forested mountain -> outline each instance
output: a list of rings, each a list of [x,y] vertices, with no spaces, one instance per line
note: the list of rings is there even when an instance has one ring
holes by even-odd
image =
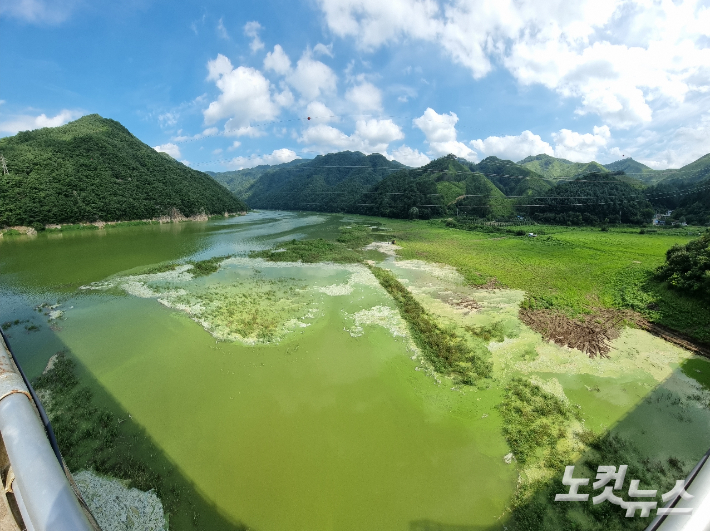
[[[550,182],[543,179],[541,175],[525,167],[508,160],[501,159],[493,156],[486,158],[477,164],[461,160],[471,171],[483,173],[492,183],[506,195],[525,195],[531,193],[535,193],[542,192],[552,186]]]
[[[407,217],[428,219],[429,217],[454,214],[458,211],[484,217],[489,216],[504,218],[510,217],[514,212],[503,192],[481,173],[474,173],[470,168],[470,163],[458,160],[455,156],[450,155],[431,162],[421,168],[402,170],[387,176],[362,196],[362,200],[357,202],[355,212],[365,214],[403,218]]]
[[[640,224],[650,223],[654,213],[654,208],[644,193],[623,180],[623,173],[590,173],[577,180],[561,182],[547,191],[544,198],[534,198],[530,204],[542,206],[527,207],[528,214],[534,219],[543,222],[561,224],[583,225],[611,223]]]
[[[242,200],[246,200],[249,195],[248,189],[260,176],[267,172],[295,166],[309,161],[302,159],[297,159],[290,162],[276,165],[261,165],[251,168],[222,172],[217,172],[207,171],[205,172],[236,195]]]
[[[688,183],[696,183],[704,180],[710,177],[710,153],[689,164],[682,167],[678,170],[666,170],[664,171],[667,175],[663,182],[670,180],[682,180]]]
[[[365,155],[359,152],[346,151],[338,153],[318,156],[301,164],[267,170],[244,191],[250,207],[292,210],[307,210],[327,212],[340,212],[353,211],[361,195],[393,171],[404,168],[402,164],[387,159],[380,154]]]
[[[646,183],[652,183],[662,177],[658,175],[658,172],[630,157],[607,164],[603,165],[608,171],[615,172],[623,172],[627,175],[634,177]]]
[[[587,163],[575,163],[565,159],[557,158],[544,154],[534,156],[530,156],[516,163],[540,175],[545,178],[555,181],[562,179],[572,179],[584,174],[594,172],[608,172],[607,168],[594,161]]]
[[[119,123],[95,114],[86,116],[60,127],[21,132],[14,136],[0,139],[0,151],[6,159],[9,175],[0,175],[0,226],[148,219],[168,214],[176,209],[186,216],[202,213],[213,214],[246,210],[246,205],[205,173],[194,170],[141,142]]]
[[[705,225],[710,224],[710,178],[696,182],[692,179],[669,179],[647,189],[646,194],[656,209],[663,212],[668,210],[672,210],[671,221],[685,222],[692,225]]]

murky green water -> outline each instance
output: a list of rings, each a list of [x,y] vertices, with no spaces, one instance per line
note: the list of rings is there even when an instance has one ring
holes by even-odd
[[[88,374],[143,428],[166,455],[224,515],[260,530],[300,529],[317,530],[408,529],[413,522],[425,520],[455,524],[491,525],[501,515],[517,481],[515,471],[501,460],[507,450],[493,406],[498,391],[479,392],[484,401],[471,401],[467,395],[443,387],[417,368],[404,325],[391,300],[363,266],[303,265],[281,266],[243,258],[231,259],[218,273],[196,280],[176,273],[126,278],[135,268],[168,260],[240,253],[296,237],[334,236],[342,217],[283,214],[253,214],[247,217],[214,223],[129,228],[66,234],[60,238],[44,235],[0,242],[3,300],[0,320],[29,319],[41,329],[30,333],[22,324],[9,329],[13,346],[28,372],[36,376],[54,351],[67,346]],[[51,323],[32,307],[45,301],[64,313]],[[270,332],[264,337],[255,332],[266,325]]]
[[[517,467],[502,460],[508,452],[496,406],[502,397],[500,389],[459,388],[425,371],[392,300],[364,266],[276,264],[246,258],[247,251],[302,237],[333,237],[348,219],[342,216],[265,212],[227,220],[13,237],[0,240],[0,321],[21,320],[7,331],[16,354],[31,377],[40,374],[52,353],[67,347],[79,362],[83,381],[101,390],[107,405],[143,429],[168,460],[227,521],[244,523],[257,530],[407,530],[448,525],[499,530],[518,479]],[[454,271],[417,262],[396,262],[390,257],[385,263],[429,310],[454,325],[504,323],[506,342],[490,344],[497,383],[521,373],[580,405],[587,426],[596,430],[616,429],[659,451],[692,460],[704,452],[710,433],[707,410],[689,402],[683,411],[650,402],[649,395],[660,387],[683,396],[704,392],[677,368],[691,356],[641,331],[627,331],[615,342],[611,360],[590,360],[582,354],[545,343],[516,319],[523,293],[508,290],[476,291],[463,287]],[[235,253],[216,274],[193,279],[188,267],[165,273],[141,274],[144,267],[174,260],[199,259]],[[469,312],[449,300],[463,295],[477,301],[478,309]],[[33,309],[42,303],[54,306],[50,317]],[[709,364],[693,359],[693,371],[704,374]],[[675,423],[683,429],[663,430]]]

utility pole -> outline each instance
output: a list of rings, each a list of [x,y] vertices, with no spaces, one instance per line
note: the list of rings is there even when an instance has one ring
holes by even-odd
[[[0,155],[0,161],[2,165],[3,175],[8,175],[9,173],[7,169],[6,162],[3,155],[1,153]]]

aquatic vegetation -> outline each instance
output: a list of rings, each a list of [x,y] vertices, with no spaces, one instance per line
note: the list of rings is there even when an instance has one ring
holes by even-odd
[[[561,399],[529,381],[521,378],[513,378],[506,387],[500,409],[504,422],[503,433],[517,461],[524,465],[534,459],[545,461],[556,447],[559,440],[567,436],[566,424],[578,413]]]
[[[221,263],[233,255],[226,255],[224,256],[218,256],[200,261],[191,261],[187,263],[192,264],[191,274],[196,277],[209,275],[218,271]]]
[[[140,427],[132,421],[131,415],[116,406],[107,407],[107,397],[97,397],[88,386],[77,378],[77,365],[70,352],[62,351],[53,356],[44,373],[34,380],[33,384],[52,424],[63,457],[87,502],[105,530],[115,529],[111,525],[103,526],[102,516],[112,520],[113,526],[125,516],[133,520],[136,526],[119,529],[164,529],[149,526],[169,519],[171,528],[188,528],[187,523],[197,524],[202,513],[213,509],[197,493],[193,484],[181,475]],[[228,522],[217,515],[210,514],[218,530],[247,531],[247,527],[237,522]],[[125,502],[134,501],[136,512],[123,504],[124,514],[115,519],[111,510],[117,494]],[[99,504],[104,509],[94,510]],[[133,488],[144,492],[139,495]]]
[[[298,327],[309,326],[302,320],[307,318],[311,301],[304,286],[284,278],[273,280],[253,277],[250,281],[231,285],[213,285],[203,289],[196,288],[180,293],[160,295],[158,300],[166,306],[185,311],[215,337],[221,340],[240,341],[249,344],[273,342],[278,340],[286,333]]]
[[[364,335],[363,325],[378,325],[388,330],[395,337],[409,337],[406,323],[395,309],[385,306],[380,305],[367,309],[360,310],[351,316],[354,322],[354,326],[349,330],[350,336],[357,337]]]
[[[359,249],[371,243],[375,238],[375,234],[373,234],[373,228],[369,226],[359,225],[351,225],[353,226],[341,227],[340,230],[340,234],[337,239],[338,242],[343,244],[350,249]]]
[[[630,229],[611,229],[603,234],[599,229],[535,225],[514,228],[546,236],[536,238],[516,237],[513,229],[477,225],[466,231],[448,227],[446,221],[412,222],[388,220],[397,241],[403,248],[398,254],[403,259],[416,259],[453,266],[471,286],[484,286],[494,276],[501,286],[527,291],[526,306],[530,309],[554,309],[572,318],[594,312],[596,308],[630,309],[639,312],[648,320],[677,330],[696,340],[710,342],[710,304],[700,298],[685,296],[660,282],[645,279],[664,263],[666,251],[674,244],[685,244],[692,239],[687,231],[665,231],[650,235],[641,235]],[[634,277],[632,287],[625,282],[630,275]]]
[[[102,531],[160,531],[167,530],[167,523],[160,500],[153,491],[144,492],[134,488],[130,488],[123,482],[117,479],[103,476],[87,470],[83,470],[74,476],[74,480],[93,515],[101,527]]]
[[[414,341],[421,350],[425,358],[430,362],[437,372],[445,374],[454,373],[463,383],[472,384],[478,379],[489,377],[491,373],[490,361],[485,358],[486,349],[484,345],[472,346],[463,338],[458,335],[453,330],[444,328],[440,325],[435,320],[400,282],[387,270],[372,266],[369,268],[385,290],[393,297],[399,308],[402,316],[408,324]]]
[[[328,241],[321,238],[313,240],[295,240],[282,244],[278,249],[272,250],[252,251],[249,256],[253,258],[261,258],[275,262],[294,262],[313,263],[322,262],[345,263],[358,263],[362,261],[361,253],[348,248],[344,243]]]

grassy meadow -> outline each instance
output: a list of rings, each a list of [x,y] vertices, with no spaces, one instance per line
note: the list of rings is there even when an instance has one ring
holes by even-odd
[[[473,285],[497,285],[526,291],[527,297],[524,305],[528,307],[557,309],[571,316],[591,313],[600,308],[632,309],[650,321],[678,330],[699,341],[710,342],[710,302],[678,294],[653,278],[653,271],[664,262],[666,252],[673,244],[684,244],[697,237],[702,229],[663,231],[640,234],[638,229],[611,229],[547,226],[538,225],[495,229],[484,226],[469,231],[447,226],[445,221],[410,221],[388,220],[388,225],[394,229],[394,236],[403,248],[398,254],[401,258],[446,263],[456,268]],[[534,232],[538,237],[521,236],[529,232]]]

